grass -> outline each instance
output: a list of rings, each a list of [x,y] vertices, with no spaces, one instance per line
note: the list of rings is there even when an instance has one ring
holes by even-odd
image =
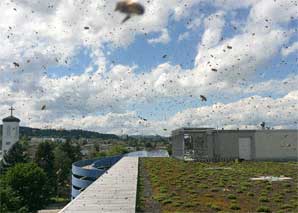
[[[232,204],[230,207],[231,210],[240,210],[241,209],[240,206],[236,204]]]
[[[210,204],[209,207],[214,210],[217,211],[221,211],[222,209],[218,206],[214,204]]]
[[[152,187],[152,198],[159,203],[162,212],[218,212],[273,212],[284,211],[298,212],[298,186],[297,188],[298,176],[297,172],[298,167],[298,163],[258,162],[243,162],[239,163],[231,162],[207,163],[195,162],[186,162],[170,158],[142,158],[139,165],[146,170],[150,182]],[[248,178],[265,175],[271,175],[276,176],[285,175],[293,178],[292,180],[280,182],[252,181]],[[233,169],[225,170],[211,170],[210,167],[230,167]],[[142,191],[138,195],[139,199],[146,202],[146,198],[142,196]],[[139,177],[141,183],[144,177]],[[292,201],[287,204],[286,201]]]
[[[230,194],[226,197],[231,200],[236,200],[238,198],[235,196],[236,195]]]
[[[271,212],[270,208],[265,206],[260,206],[262,207],[258,207],[257,212]]]
[[[136,210],[139,211],[144,208],[145,197],[142,196],[144,192],[144,183],[143,185],[144,180],[143,177],[141,177],[140,173],[138,173],[138,177],[137,190],[137,197],[136,206]],[[140,168],[140,165],[139,166]]]
[[[259,202],[269,202],[269,199],[267,197],[263,196],[259,198]]]
[[[53,203],[66,203],[70,201],[70,199],[69,198],[59,197],[52,197],[51,200]]]

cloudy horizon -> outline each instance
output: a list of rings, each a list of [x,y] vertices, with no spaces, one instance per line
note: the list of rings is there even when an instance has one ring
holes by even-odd
[[[14,0],[2,0],[0,6],[0,117],[5,117],[10,114],[8,110],[11,105],[16,108],[15,115],[21,119],[21,125],[39,128],[83,129],[120,135],[124,134],[169,135],[173,129],[183,127],[248,128],[259,128],[259,124],[264,121],[268,126],[276,128],[297,128],[298,104],[298,2],[294,0],[242,0],[138,0],[146,7],[145,15],[133,17],[122,25],[123,14],[114,11],[116,0],[97,1],[89,0]],[[202,96],[208,100],[202,100]]]

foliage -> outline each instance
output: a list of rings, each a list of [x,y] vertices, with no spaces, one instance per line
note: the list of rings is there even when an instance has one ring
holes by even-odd
[[[96,157],[104,157],[111,156],[120,155],[128,153],[128,151],[126,147],[122,145],[113,145],[110,149],[106,151],[98,152],[96,155]]]
[[[263,196],[259,198],[259,202],[269,202],[269,199],[267,197]]]
[[[54,162],[54,155],[53,151],[54,147],[52,143],[45,141],[47,142],[43,142],[38,145],[34,160],[37,165],[44,170],[48,178],[48,184],[52,186],[54,186],[56,181],[55,179]],[[53,195],[55,192],[56,187],[51,187],[51,190],[48,192],[51,193]]]
[[[153,146],[152,142],[145,142],[145,146],[147,149],[151,149],[154,148],[155,143]]]
[[[120,145],[115,145],[111,147],[107,153],[107,156],[121,155],[122,154],[128,153],[128,150],[124,147],[126,146]]]
[[[70,174],[71,167],[72,161],[66,152],[61,149],[60,147],[56,147],[54,151],[55,160],[54,161],[54,167],[56,172],[57,182],[57,186],[58,188],[64,186],[67,181],[68,181]]]
[[[9,168],[4,177],[5,183],[7,187],[6,195],[12,196],[8,193],[15,193],[20,199],[21,206],[28,208],[29,211],[34,211],[44,207],[44,205],[48,203],[49,197],[49,192],[48,194],[49,187],[47,184],[47,177],[44,171],[35,164],[31,163],[19,163],[13,167]],[[8,203],[8,207],[12,205],[9,201]],[[12,201],[18,203],[18,199],[17,201]]]
[[[53,149],[54,149],[53,145],[46,141],[47,142],[43,142],[38,145],[34,160],[36,164],[44,170],[48,176],[48,177],[53,178],[54,176],[54,156]]]
[[[239,205],[235,204],[232,204],[230,207],[230,209],[235,210],[240,210],[241,209]]]
[[[66,142],[61,144],[58,146],[61,150],[65,152],[67,157],[69,157],[72,162],[74,162],[80,160],[82,158],[81,149],[79,145],[72,145],[70,141],[71,140],[67,140]]]
[[[49,137],[58,138],[56,137],[63,138],[70,138],[74,139],[83,138],[92,138],[111,139],[118,139],[118,136],[111,134],[104,134],[96,132],[89,131],[77,129],[75,130],[66,130],[46,129],[41,129],[26,127],[20,127],[20,135],[24,136],[39,137]]]
[[[231,194],[230,193],[227,197],[228,199],[233,200],[237,199],[237,197],[235,195]]]
[[[270,208],[265,206],[262,206],[257,208],[257,212],[271,212]]]
[[[172,145],[170,144],[167,145],[167,150],[170,156],[172,155]]]
[[[81,159],[82,155],[80,151],[80,147],[77,145],[72,145],[70,141],[66,141],[65,143],[62,143],[57,146],[54,150],[54,168],[56,179],[56,187],[57,195],[60,196],[67,195],[69,192],[69,188],[68,184],[70,181],[71,173],[71,169],[72,163]]]
[[[0,181],[0,203],[0,212],[17,212],[22,206],[22,204],[20,198],[11,188],[12,187],[6,186],[6,185],[2,179]]]
[[[18,142],[14,144],[8,152],[4,154],[3,158],[4,160],[4,165],[5,167],[9,167],[13,166],[18,163],[24,163],[28,162],[29,159],[25,145],[19,142]]]

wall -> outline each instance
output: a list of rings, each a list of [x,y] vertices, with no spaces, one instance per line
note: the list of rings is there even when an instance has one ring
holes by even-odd
[[[216,133],[217,132],[213,133],[215,141],[214,146],[215,144],[215,155],[217,158],[224,159],[238,158],[238,134],[234,132],[220,132]]]
[[[212,130],[212,132],[206,132],[206,139],[208,146],[208,160],[231,160],[239,158],[239,141],[238,141],[240,137],[251,137],[251,151],[250,156],[252,160],[298,160],[298,130],[217,130]],[[173,153],[173,157],[183,159],[184,155],[184,151],[183,134],[178,134],[178,132],[174,132],[177,133],[172,136]],[[187,134],[194,136],[196,135],[195,131]]]
[[[220,130],[218,131],[214,131],[212,135],[213,137],[213,151],[214,159],[219,160],[230,160],[239,158],[239,143],[238,141],[239,137],[250,137],[251,139],[251,159],[255,159],[255,136],[254,138],[255,131],[253,130]]]
[[[15,143],[19,140],[19,123],[17,122],[5,122],[3,123],[2,140],[2,153],[4,154],[5,150],[7,152],[12,146]]]
[[[173,135],[172,138],[172,156],[176,158],[183,159],[184,157],[184,139],[183,134],[179,134],[181,135]]]
[[[255,134],[256,141],[255,144],[256,156],[256,160],[298,160],[298,130],[264,130],[262,131],[257,131]]]

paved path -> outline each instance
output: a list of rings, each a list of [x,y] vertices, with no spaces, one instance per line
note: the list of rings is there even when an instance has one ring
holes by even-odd
[[[138,175],[138,157],[124,157],[109,169],[107,173],[106,173],[101,176],[84,191],[79,195],[71,202],[60,211],[60,213],[84,213],[82,212],[91,213],[99,212],[102,213],[131,213],[135,212],[136,204],[137,181]]]

